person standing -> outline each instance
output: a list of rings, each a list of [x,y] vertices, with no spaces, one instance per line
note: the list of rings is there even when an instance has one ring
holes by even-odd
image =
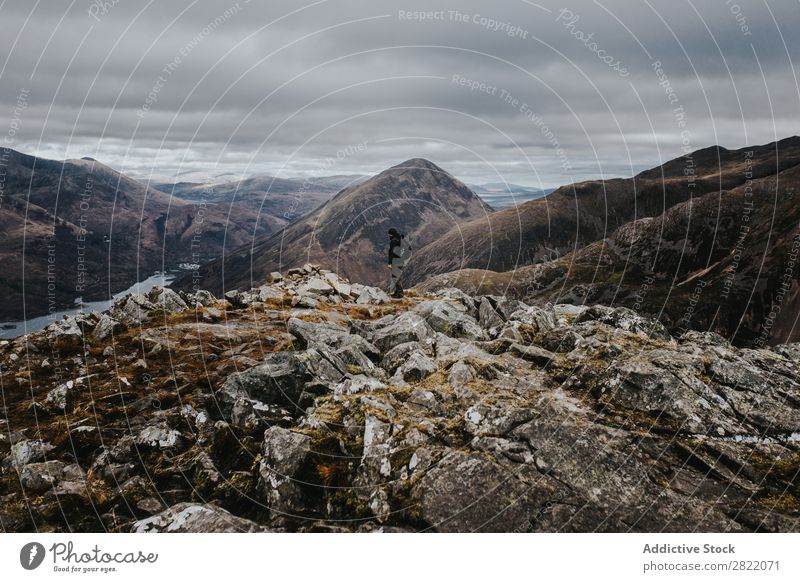
[[[390,228],[388,232],[389,238],[388,261],[388,265],[390,269],[390,275],[389,292],[392,297],[399,298],[403,298],[403,288],[401,282],[402,272],[410,254],[411,247],[408,239],[395,228]]]

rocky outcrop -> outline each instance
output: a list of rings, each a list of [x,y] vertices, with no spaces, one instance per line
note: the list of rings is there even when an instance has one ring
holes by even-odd
[[[51,329],[0,345],[8,424],[1,429],[0,522],[9,531],[377,531],[797,531],[800,506],[797,489],[800,460],[800,345],[787,344],[767,349],[739,349],[714,333],[689,332],[674,338],[662,324],[625,308],[527,304],[497,295],[473,296],[453,289],[366,304],[360,301],[366,289],[310,265],[270,278],[269,284],[219,300],[201,293],[149,297],[151,315],[125,324],[120,305],[112,309],[120,326],[111,337],[90,332],[109,313],[75,320],[85,348],[62,342],[54,349]],[[117,365],[101,357],[111,348]]]

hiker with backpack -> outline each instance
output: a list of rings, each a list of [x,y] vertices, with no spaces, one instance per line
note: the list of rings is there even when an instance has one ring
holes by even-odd
[[[389,293],[393,298],[403,298],[403,288],[400,280],[402,275],[402,272],[410,254],[411,248],[409,239],[394,228],[390,228],[388,232],[389,238],[388,261],[388,265],[391,270],[390,274]]]

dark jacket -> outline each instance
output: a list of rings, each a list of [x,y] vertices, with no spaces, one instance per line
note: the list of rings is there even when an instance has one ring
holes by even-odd
[[[391,265],[393,258],[400,258],[399,251],[402,243],[401,236],[396,237],[394,236],[390,237],[390,243],[388,251],[388,264]]]

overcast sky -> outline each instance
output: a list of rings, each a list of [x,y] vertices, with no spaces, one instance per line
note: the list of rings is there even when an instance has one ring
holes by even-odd
[[[0,3],[0,139],[15,149],[54,158],[91,156],[125,172],[173,177],[179,172],[246,175],[265,173],[287,176],[377,172],[411,157],[426,157],[467,182],[508,182],[548,187],[588,178],[627,176],[679,155],[685,142],[692,150],[717,143],[732,149],[800,134],[800,95],[796,66],[800,59],[800,3],[796,0],[650,0],[632,1],[422,0],[415,1],[271,0],[267,2],[99,0],[52,1],[8,0]]]

